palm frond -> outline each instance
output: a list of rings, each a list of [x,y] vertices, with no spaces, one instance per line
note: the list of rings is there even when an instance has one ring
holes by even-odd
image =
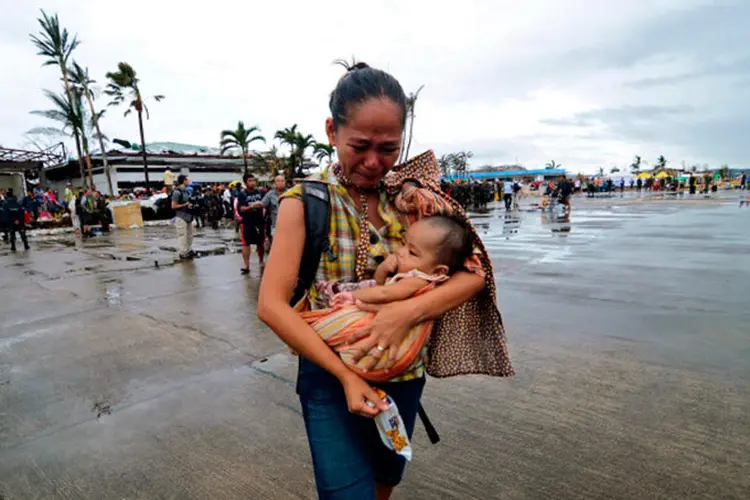
[[[74,60],[72,64],[68,71],[69,77],[71,82],[85,89],[88,89],[93,98],[94,93],[90,90],[90,85],[96,83],[96,81],[90,78],[88,68],[83,68]]]
[[[30,114],[38,116],[63,123],[67,123],[70,116],[63,112],[55,110],[34,110],[29,112]]]
[[[66,135],[62,130],[51,127],[36,127],[27,131],[26,134],[35,135],[55,136],[59,136]]]
[[[224,147],[225,146],[232,146],[230,147],[240,146],[240,142],[237,138],[232,136],[233,137],[226,137],[220,141],[220,146]]]
[[[101,136],[95,129],[91,131],[91,136],[95,139],[100,140],[100,138],[102,142],[109,142],[109,141],[108,137],[104,134],[102,132]]]
[[[76,35],[70,36],[68,32],[64,27],[61,31],[58,15],[49,16],[44,10],[41,10],[42,17],[37,19],[41,29],[38,35],[30,35],[31,40],[38,50],[38,54],[48,58],[43,65],[61,65],[64,72],[68,60],[73,51],[80,43]]]

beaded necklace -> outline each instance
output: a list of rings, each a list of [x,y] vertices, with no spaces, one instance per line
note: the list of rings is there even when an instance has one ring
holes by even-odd
[[[359,194],[360,206],[358,210],[359,234],[359,239],[356,246],[355,271],[358,282],[366,279],[370,240],[369,235],[370,231],[369,229],[367,192],[357,187],[345,174],[339,163],[333,165],[333,173],[341,185],[346,188],[353,188]]]

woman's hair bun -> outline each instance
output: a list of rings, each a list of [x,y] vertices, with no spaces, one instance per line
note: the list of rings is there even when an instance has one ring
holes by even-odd
[[[348,68],[348,72],[352,72],[361,69],[365,69],[370,67],[367,63],[363,62],[356,62]]]
[[[357,61],[353,57],[351,61],[343,59],[338,59],[334,61],[334,64],[339,65],[345,68],[347,72],[347,74],[357,70],[371,68],[366,62]]]

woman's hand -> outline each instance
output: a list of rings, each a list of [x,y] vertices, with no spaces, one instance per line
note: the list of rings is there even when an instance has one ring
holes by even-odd
[[[382,400],[371,386],[367,382],[354,372],[350,371],[340,379],[346,396],[348,409],[351,413],[370,418],[374,417],[382,411],[388,411],[388,404]],[[371,402],[374,406],[367,403]]]
[[[362,365],[362,369],[372,369],[382,358],[386,352],[388,357],[382,367],[387,370],[395,364],[399,348],[410,329],[416,325],[413,308],[408,306],[410,301],[406,301],[398,301],[376,306],[357,301],[356,305],[363,310],[375,312],[376,316],[368,325],[361,329],[350,343],[349,351],[353,353],[353,358],[356,363],[369,353],[372,359],[371,366]]]

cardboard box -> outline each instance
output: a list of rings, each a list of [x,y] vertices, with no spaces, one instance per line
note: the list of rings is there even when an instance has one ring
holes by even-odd
[[[119,229],[141,228],[144,226],[143,221],[140,203],[136,201],[129,202],[116,202],[111,204],[114,225]]]

